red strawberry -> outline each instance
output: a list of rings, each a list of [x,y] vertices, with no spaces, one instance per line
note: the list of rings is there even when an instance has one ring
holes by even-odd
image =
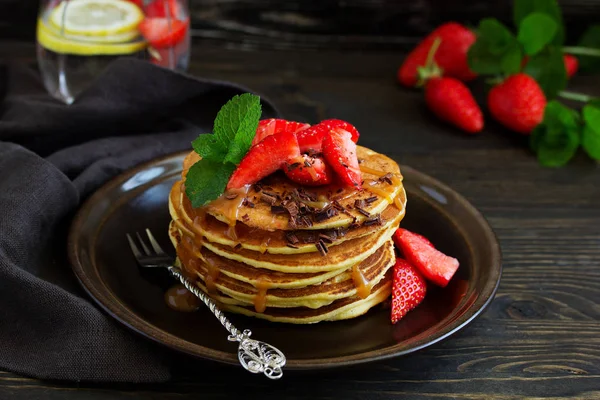
[[[189,23],[189,19],[183,20],[163,18],[146,18],[139,24],[138,28],[140,32],[152,47],[158,49],[173,46],[185,39]]]
[[[400,242],[400,238],[403,232],[399,229],[394,233],[393,238],[394,242],[397,248],[401,248]],[[412,234],[418,237],[424,242],[428,244],[433,247],[435,246],[424,236],[414,232],[412,232]]]
[[[323,141],[332,129],[340,128],[351,133],[353,143],[357,143],[360,134],[354,126],[344,121],[336,119],[328,119],[321,122],[297,133],[298,141],[302,153],[320,153],[322,150]]]
[[[305,129],[311,126],[309,124],[292,121],[288,121],[283,119],[266,119],[260,121],[257,130],[256,134],[252,143],[253,145],[261,141],[266,137],[284,130],[288,130],[294,133]]]
[[[569,54],[564,54],[563,58],[565,66],[567,77],[570,78],[576,73],[578,69],[579,63],[578,59],[574,56]]]
[[[445,287],[459,267],[459,263],[457,259],[450,257],[435,249],[428,240],[403,228],[399,228],[396,232],[394,238],[399,245],[406,259],[420,271],[426,279],[441,287]]]
[[[343,183],[350,186],[354,186],[357,189],[361,189],[362,183],[362,177],[357,158],[356,145],[352,140],[352,136],[349,132],[339,128],[331,130],[324,138],[322,151],[326,161],[332,168]]]
[[[428,107],[441,119],[452,124],[469,133],[475,133],[480,132],[483,128],[484,123],[482,113],[479,107],[468,88],[460,81],[454,78],[447,77],[427,79],[425,89],[425,97]]]
[[[297,140],[294,134],[289,131],[283,131],[267,137],[259,143],[251,147],[247,154],[244,157],[237,168],[233,173],[227,185],[227,189],[231,189],[240,188],[246,185],[256,183],[261,179],[277,171],[285,164],[296,158],[300,157],[300,153]]]
[[[290,180],[304,185],[315,186],[326,185],[331,183],[333,179],[333,172],[329,166],[324,161],[322,157],[311,157],[303,154],[300,158],[289,163],[284,164],[283,168],[286,175]]]
[[[432,32],[424,39],[407,56],[398,71],[398,79],[401,84],[410,87],[415,87],[418,77],[417,68],[425,65],[428,54],[434,42],[437,37],[441,38],[441,43],[438,50],[435,55],[434,61],[443,71],[444,76],[450,76],[465,81],[473,79],[477,76],[469,69],[467,59],[467,52],[471,45],[475,42],[476,38],[475,34],[465,27],[455,22],[449,22],[440,26]]]
[[[402,318],[411,310],[418,306],[424,298],[426,293],[426,282],[416,268],[405,260],[398,258],[393,268],[393,281],[392,296],[391,319],[393,325]]]
[[[352,125],[345,121],[337,119],[327,119],[329,120],[324,120],[319,123],[327,126],[331,129],[340,128],[347,131],[351,133],[353,143],[357,143],[360,135],[357,129]]]
[[[531,77],[523,73],[519,73],[511,76],[501,83],[492,88],[488,95],[488,108],[493,117],[508,128],[519,133],[528,134],[543,120],[546,98],[542,90],[536,81]]]

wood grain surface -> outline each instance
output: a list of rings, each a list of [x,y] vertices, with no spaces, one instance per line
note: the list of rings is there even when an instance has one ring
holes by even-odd
[[[236,81],[258,91],[273,100],[289,118],[313,122],[330,116],[353,121],[361,132],[361,143],[437,178],[459,191],[484,213],[500,238],[504,260],[504,274],[497,297],[486,312],[468,328],[443,342],[409,356],[364,366],[331,371],[288,373],[282,381],[271,382],[236,369],[180,357],[171,382],[164,384],[140,385],[43,382],[6,372],[0,373],[0,399],[218,399],[241,398],[280,399],[395,399],[600,399],[600,168],[582,155],[564,169],[541,169],[526,146],[526,139],[506,131],[488,118],[484,133],[469,137],[435,120],[424,107],[421,93],[396,86],[395,72],[404,55],[395,52],[366,54],[333,52],[307,53],[227,50],[214,48],[198,42],[193,51],[192,74]],[[29,46],[0,46],[0,55],[32,61],[34,53]],[[576,77],[571,89],[600,93],[600,82],[594,77]]]

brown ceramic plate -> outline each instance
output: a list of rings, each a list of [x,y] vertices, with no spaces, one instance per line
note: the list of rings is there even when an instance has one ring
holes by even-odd
[[[402,170],[408,198],[407,214],[401,225],[427,236],[440,250],[459,259],[461,266],[450,284],[444,290],[431,285],[425,301],[394,326],[389,322],[389,310],[380,305],[363,316],[351,320],[303,326],[273,323],[232,314],[231,319],[239,328],[252,330],[254,337],[272,344],[281,349],[288,358],[286,369],[314,369],[362,363],[410,353],[444,339],[470,323],[491,301],[498,286],[501,274],[501,254],[495,235],[481,214],[459,194],[430,177],[404,166]],[[184,154],[176,154],[141,166],[114,179],[103,187],[85,203],[75,218],[70,231],[69,254],[74,272],[91,297],[112,316],[136,332],[176,350],[200,357],[237,365],[237,345],[227,341],[227,334],[210,312],[204,309],[194,313],[179,313],[168,308],[162,298],[166,288],[173,282],[164,275],[159,279],[138,268],[125,239],[126,233],[150,228],[165,248],[170,248],[167,232],[169,217],[167,202],[169,190],[179,176]]]

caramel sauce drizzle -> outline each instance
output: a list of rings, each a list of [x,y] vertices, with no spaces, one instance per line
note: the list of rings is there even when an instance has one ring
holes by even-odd
[[[195,295],[190,292],[181,284],[176,284],[167,290],[164,296],[165,301],[170,308],[177,311],[186,312],[190,312],[195,311],[199,308],[201,304],[199,299]]]
[[[361,172],[381,177],[387,174],[387,172],[386,172],[368,167],[364,165],[359,165]]]
[[[271,237],[267,236],[265,236],[262,240],[261,244],[259,247],[260,252],[263,254],[266,252],[269,245],[271,241]]]
[[[366,180],[364,185],[363,186],[364,189],[373,193],[386,199],[390,204],[394,202],[394,198],[392,197],[392,193],[376,185],[380,182],[373,180]]]
[[[357,291],[358,296],[362,298],[366,298],[370,295],[371,289],[369,285],[369,281],[365,277],[360,269],[358,264],[355,264],[352,268],[352,278]]]
[[[207,268],[207,274],[205,278],[205,285],[209,294],[216,294],[217,291],[216,284],[221,272],[219,268],[215,262],[211,257],[205,257],[204,261]]]
[[[266,309],[267,299],[267,291],[271,284],[267,277],[259,277],[256,284],[256,287],[258,291],[254,298],[253,303],[254,303],[255,311],[259,313],[263,313]]]
[[[229,190],[211,203],[211,206],[222,210],[228,221],[228,227],[225,233],[231,240],[237,240],[238,238],[235,227],[237,222],[240,210],[252,185],[247,185],[242,188]],[[228,199],[227,197],[233,195],[238,195],[233,199]]]

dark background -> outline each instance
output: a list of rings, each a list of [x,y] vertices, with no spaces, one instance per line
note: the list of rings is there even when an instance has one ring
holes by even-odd
[[[458,0],[282,0],[189,0],[192,16],[193,34],[205,41],[229,46],[240,46],[246,49],[258,48],[269,49],[306,49],[339,48],[361,50],[405,49],[442,22],[452,20],[475,25],[480,18],[494,16],[510,24],[512,0],[482,1]],[[0,0],[0,39],[34,40],[38,0]],[[568,37],[571,42],[577,39],[586,25],[600,22],[600,0],[561,0],[560,4],[568,27]]]

